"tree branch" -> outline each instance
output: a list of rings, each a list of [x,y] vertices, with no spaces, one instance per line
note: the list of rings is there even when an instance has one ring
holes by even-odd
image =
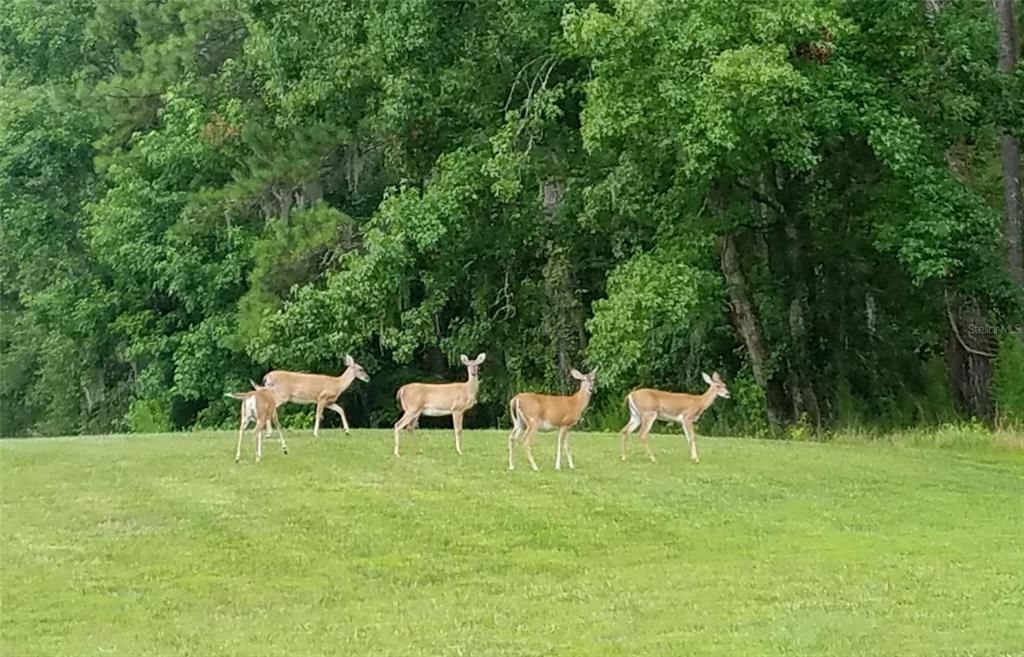
[[[970,347],[964,340],[960,332],[949,302],[949,293],[947,289],[945,292],[945,303],[950,326],[955,337],[961,346],[967,353],[991,359],[995,359],[997,355]]]
[[[786,212],[785,208],[775,199],[765,194],[758,190],[753,188],[741,181],[738,180],[734,183],[743,190],[748,192],[754,200],[772,208],[778,216],[785,216]]]

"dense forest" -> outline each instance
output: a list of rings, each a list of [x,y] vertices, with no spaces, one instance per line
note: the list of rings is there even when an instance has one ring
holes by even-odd
[[[601,366],[588,426],[619,429],[625,417],[623,394],[637,385],[701,391],[701,371],[720,371],[734,398],[713,408],[703,426],[719,432],[814,432],[839,427],[883,428],[960,421],[1013,425],[1024,419],[1024,310],[1019,143],[1024,126],[1024,64],[1020,63],[1021,6],[1012,0],[586,0],[372,0],[353,2],[251,0],[5,0],[0,16],[0,399],[4,436],[223,427],[237,420],[237,402],[223,397],[273,368],[339,373],[349,352],[372,374],[342,398],[355,426],[384,426],[399,416],[393,393],[402,382],[463,379],[459,355],[487,351],[478,407],[466,417],[468,426],[508,426],[506,400],[517,390],[569,391],[569,368]],[[297,407],[290,419],[309,426],[310,407]]]

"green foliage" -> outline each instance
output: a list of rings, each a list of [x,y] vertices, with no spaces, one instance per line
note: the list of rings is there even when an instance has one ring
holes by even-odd
[[[994,383],[994,394],[1001,424],[1008,428],[1021,429],[1024,425],[1024,341],[1017,330],[1006,337],[1000,342]]]
[[[156,399],[134,399],[123,421],[126,428],[130,431],[136,433],[163,433],[171,430],[169,405],[166,400]]]
[[[727,400],[717,400],[711,411],[715,413],[706,420],[702,419],[701,430],[714,435],[736,435],[748,433],[758,436],[767,436],[770,428],[767,424],[765,411],[767,404],[764,391],[748,372],[742,372],[727,382],[731,397]]]
[[[591,361],[602,365],[601,379],[603,383],[617,390],[625,390],[639,382],[658,380],[658,376],[679,368],[685,358],[694,359],[693,348],[700,351],[700,318],[706,316],[708,306],[717,306],[721,294],[714,274],[687,264],[681,250],[673,244],[662,244],[650,253],[638,253],[609,273],[607,298],[594,304],[594,316],[587,326],[592,336],[588,349],[588,356]],[[657,355],[675,356],[678,360],[674,363]]]
[[[588,424],[610,428],[622,419],[619,398],[637,384],[694,392],[702,370],[718,369],[734,389],[734,403],[710,411],[704,422],[712,433],[762,432],[770,416],[800,428],[951,422],[950,328],[944,300],[949,292],[976,300],[993,324],[1020,323],[1024,294],[1001,270],[999,132],[1022,113],[1018,77],[997,74],[993,15],[985,3],[907,3],[627,0],[608,3],[506,0],[479,3],[388,0],[343,6],[247,0],[55,0],[43,12],[30,0],[11,0],[0,17],[0,394],[3,435],[105,431],[119,425],[176,429],[227,426],[238,409],[221,395],[274,367],[335,372],[349,351],[372,370],[372,383],[347,395],[355,425],[392,422],[394,388],[407,381],[461,379],[460,353],[489,352],[478,404],[468,423],[495,427],[517,389],[568,391],[568,368],[600,366],[599,392]],[[1001,364],[994,394],[1011,409],[1014,385]],[[739,271],[722,267],[725,243],[734,246]],[[749,344],[751,326],[760,331],[762,354]],[[740,323],[741,296],[752,317]]]

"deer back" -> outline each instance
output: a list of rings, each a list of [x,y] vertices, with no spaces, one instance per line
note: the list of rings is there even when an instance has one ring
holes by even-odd
[[[396,395],[404,411],[415,410],[464,411],[475,405],[478,387],[478,383],[474,380],[465,382],[440,384],[410,383],[401,387]]]
[[[264,385],[272,388],[277,398],[283,402],[292,401],[312,403],[322,396],[337,398],[347,388],[351,381],[346,381],[344,376],[334,377],[326,375],[277,370],[269,373],[264,377]]]

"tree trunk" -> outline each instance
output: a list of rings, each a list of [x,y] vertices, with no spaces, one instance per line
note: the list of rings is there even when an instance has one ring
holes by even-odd
[[[808,345],[809,340],[807,323],[808,311],[808,292],[807,279],[812,273],[805,256],[804,235],[795,184],[778,167],[768,181],[777,203],[782,225],[785,260],[784,266],[789,285],[790,302],[788,312],[788,323],[791,345],[788,361],[787,385],[793,406],[794,418],[799,421],[805,413],[817,429],[821,429],[822,417],[816,389],[815,370],[812,366]]]
[[[1004,127],[1000,139],[1004,195],[1005,202],[1004,237],[1006,244],[1006,266],[1011,277],[1019,285],[1024,286],[1024,255],[1021,230],[1020,145],[1018,139],[1008,128]],[[993,4],[996,11],[999,34],[999,71],[1009,78],[1013,76],[1017,65],[1019,47],[1013,0],[994,0]]]
[[[731,235],[723,235],[719,241],[722,271],[726,280],[730,301],[730,319],[746,349],[755,381],[764,393],[767,418],[773,431],[780,425],[780,419],[775,409],[771,369],[764,337],[752,300],[748,282],[740,264],[734,239]]]
[[[808,349],[807,312],[807,287],[805,281],[802,252],[802,237],[796,219],[790,216],[786,218],[784,229],[787,240],[787,255],[791,280],[791,299],[788,318],[792,348],[789,372],[789,385],[794,405],[795,416],[798,420],[803,413],[807,413],[816,428],[820,429],[822,421],[820,407],[815,389],[813,373]]]
[[[964,299],[955,294],[947,294],[947,312],[950,322],[950,332],[947,349],[948,364],[953,386],[954,400],[961,412],[989,423],[994,420],[994,405],[990,390],[990,384],[993,374],[993,359],[990,351],[989,338],[991,330],[986,321],[983,310],[977,300],[970,297]]]
[[[555,351],[559,374],[565,384],[570,384],[569,369],[581,367],[580,358],[584,346],[582,337],[585,333],[585,319],[582,305],[577,294],[575,277],[568,250],[561,247],[552,247],[543,271],[548,307],[543,323],[543,327]]]
[[[993,357],[985,348],[984,342],[989,329],[980,301],[971,295],[962,297],[953,290],[946,290],[946,310],[950,325],[950,332],[947,338],[947,363],[954,400],[960,412],[991,422],[994,416],[994,406],[990,391],[993,374]],[[930,21],[943,10],[947,0],[939,0],[926,3],[925,10]],[[1007,202],[1007,221],[1004,225],[1004,235],[1011,250],[1010,235],[1010,204]],[[1013,0],[992,0],[998,14],[1003,15],[1001,4],[1009,5]],[[1020,242],[1019,217],[1016,222],[1016,243],[1019,254]],[[1004,31],[1000,25],[1000,46]],[[1008,266],[1013,256],[1008,252],[1007,261]],[[1003,65],[1003,55],[1001,51],[1000,70]],[[961,331],[960,326],[967,327],[967,332]],[[1006,10],[1012,14],[1012,9],[1007,5]],[[1004,168],[1004,190],[1006,181]],[[1015,51],[1010,55],[1015,58]]]
[[[581,355],[585,346],[585,313],[577,291],[575,272],[570,249],[553,241],[548,244],[548,258],[543,269],[543,273],[548,306],[543,323],[543,327],[555,351],[559,375],[564,385],[571,387],[572,383],[568,374],[570,369],[582,367]],[[557,222],[563,203],[566,185],[563,180],[549,179],[540,184],[539,199],[542,209],[549,222]]]

